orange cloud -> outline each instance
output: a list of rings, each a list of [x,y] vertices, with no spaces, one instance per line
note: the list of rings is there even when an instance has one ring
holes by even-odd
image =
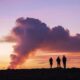
[[[10,35],[6,36],[5,36],[0,39],[0,42],[12,42],[10,43],[16,42],[15,38],[14,38]]]

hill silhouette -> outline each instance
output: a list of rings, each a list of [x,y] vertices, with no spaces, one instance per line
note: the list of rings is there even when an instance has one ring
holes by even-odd
[[[0,80],[80,80],[80,69],[76,68],[69,69],[65,69],[59,68],[60,69],[55,68],[53,69],[24,69],[10,70],[0,70]]]

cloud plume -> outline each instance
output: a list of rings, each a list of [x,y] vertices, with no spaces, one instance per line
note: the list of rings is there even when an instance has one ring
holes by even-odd
[[[0,42],[3,42],[14,43],[16,42],[16,39],[11,35],[7,35],[5,36],[4,36],[0,38]]]
[[[56,52],[80,52],[80,34],[78,34],[75,36],[70,36],[69,30],[65,29],[61,26],[58,26],[54,27],[51,29],[44,23],[37,19],[31,18],[25,18],[27,19],[22,18],[18,18],[16,21],[16,26],[12,29],[12,33],[13,33],[15,38],[16,38],[17,43],[14,47],[14,54],[11,54],[11,62],[9,68],[13,69],[16,68],[16,67],[24,62],[25,62],[25,61],[33,51],[36,51],[38,49],[46,50]]]

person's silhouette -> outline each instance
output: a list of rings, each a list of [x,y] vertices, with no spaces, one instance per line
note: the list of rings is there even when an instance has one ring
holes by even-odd
[[[64,68],[66,68],[66,63],[67,59],[64,55],[62,59]]]
[[[56,60],[57,64],[57,68],[60,68],[61,66],[61,60],[59,56],[58,56]]]
[[[49,60],[50,66],[51,69],[53,65],[53,59],[52,56]]]

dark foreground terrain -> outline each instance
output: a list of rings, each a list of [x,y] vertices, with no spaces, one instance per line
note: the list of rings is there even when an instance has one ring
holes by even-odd
[[[25,70],[27,69],[15,70],[0,70],[0,80],[80,80],[80,69],[75,68],[69,69],[58,69],[54,68],[56,69],[29,69]]]

